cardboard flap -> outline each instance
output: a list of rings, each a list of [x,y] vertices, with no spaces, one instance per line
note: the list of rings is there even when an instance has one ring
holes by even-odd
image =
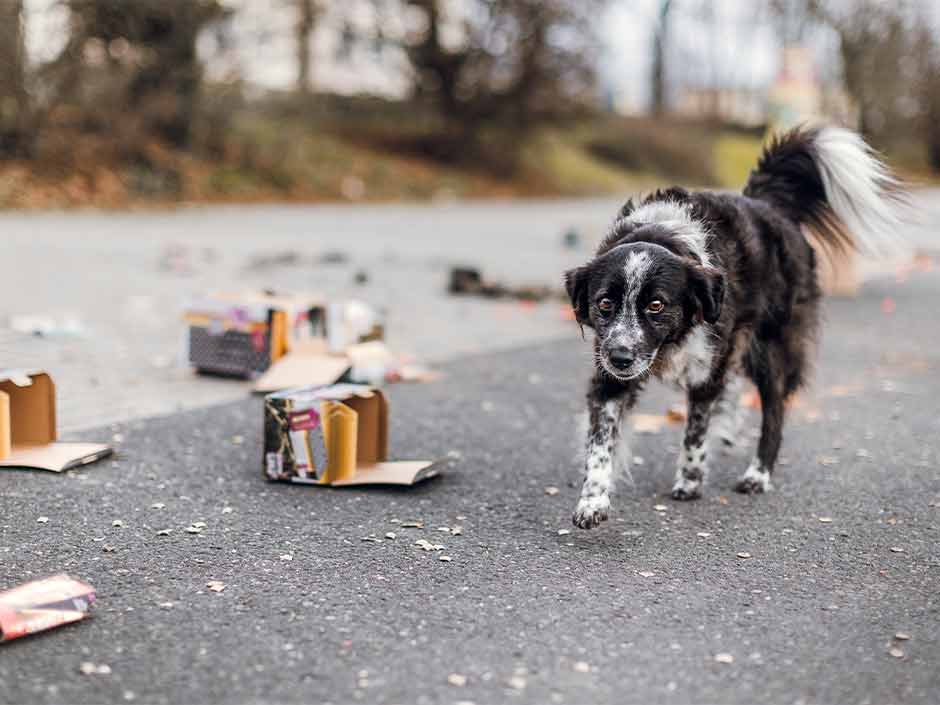
[[[4,370],[0,375],[0,392],[7,396],[10,445],[41,444],[50,443],[56,440],[55,388],[50,376],[43,372],[34,371],[19,373]],[[0,434],[5,430],[0,425]]]
[[[269,393],[299,387],[332,384],[336,382],[348,371],[350,364],[346,357],[314,353],[292,352],[279,359],[254,383],[253,390],[259,393]]]
[[[438,475],[438,469],[433,461],[397,461],[395,462],[384,462],[368,467],[359,467],[351,479],[333,482],[332,486],[336,487],[374,484],[387,485],[398,485],[409,486]]]
[[[32,445],[14,445],[9,456],[0,461],[0,467],[9,467],[46,470],[54,472],[62,472],[69,469],[91,463],[109,455],[113,452],[111,448],[104,444],[82,443],[52,443]]]

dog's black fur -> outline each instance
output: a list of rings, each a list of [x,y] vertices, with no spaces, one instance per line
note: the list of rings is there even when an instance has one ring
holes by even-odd
[[[794,130],[769,144],[741,195],[668,188],[649,195],[637,204],[627,202],[593,260],[566,273],[566,285],[579,324],[593,328],[596,369],[588,394],[589,426],[585,482],[573,523],[586,529],[607,518],[613,456],[622,418],[651,376],[678,382],[688,391],[688,421],[673,498],[690,499],[700,496],[707,456],[705,440],[712,413],[723,404],[736,407],[736,399],[728,401],[728,380],[739,375],[752,380],[760,396],[763,418],[756,458],[735,489],[748,493],[767,490],[781,442],[785,400],[805,382],[819,322],[820,287],[817,281],[816,253],[802,231],[810,228],[823,249],[843,250],[860,244],[847,227],[873,209],[872,218],[891,222],[890,207],[897,183],[854,134],[832,128]],[[873,236],[883,236],[883,223],[871,223]],[[863,170],[864,179],[858,181],[845,166]]]

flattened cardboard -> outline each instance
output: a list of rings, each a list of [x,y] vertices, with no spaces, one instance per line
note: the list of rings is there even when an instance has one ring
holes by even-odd
[[[51,376],[40,370],[0,370],[0,467],[12,467],[38,469],[59,472],[96,461],[113,453],[108,445],[88,443],[65,443],[57,442],[55,407],[55,388]]]
[[[351,364],[348,357],[341,355],[331,355],[326,352],[326,343],[322,342],[299,345],[273,364],[253,385],[253,391],[260,393],[268,393],[307,386],[329,385],[337,382],[349,371]]]
[[[306,387],[268,395],[265,400],[265,452],[263,471],[267,479],[320,486],[387,485],[411,485],[439,474],[432,461],[387,461],[388,445],[388,403],[380,390],[364,385],[341,384],[332,386]]]
[[[96,597],[94,588],[65,574],[59,574],[52,577],[30,582],[0,593],[0,642],[4,642],[81,620],[87,616],[90,607]]]

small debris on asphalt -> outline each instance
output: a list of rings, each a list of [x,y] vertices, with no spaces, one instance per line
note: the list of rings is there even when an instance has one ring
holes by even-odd
[[[905,549],[901,547],[894,546],[889,548],[890,551],[894,553],[904,553]]]
[[[219,593],[223,591],[226,586],[223,582],[216,580],[212,580],[206,583],[206,587],[211,591]]]
[[[462,687],[466,685],[467,681],[467,677],[464,675],[456,673],[450,673],[447,678],[447,682],[451,685],[458,687]]]
[[[279,558],[280,558],[281,561],[292,561],[293,557],[292,554],[281,554]]]
[[[173,607],[175,603],[171,602],[160,602],[162,603],[158,603],[158,607],[162,608],[163,609],[170,609]]]
[[[548,486],[544,488],[544,493],[549,496],[553,496],[558,495],[560,491],[558,487],[554,486]]]
[[[571,530],[567,529],[558,529],[557,534],[561,536],[567,535],[571,533]]]
[[[381,543],[384,541],[373,534],[368,536],[363,536],[360,540],[364,542]]]
[[[833,521],[831,517],[824,516],[821,516],[817,518],[820,523],[830,523]]]
[[[441,555],[438,560],[444,562],[451,562],[452,560],[450,556],[445,555]]]
[[[95,664],[91,662],[82,662],[79,668],[80,672],[85,675],[110,675],[112,671],[111,667],[106,664]]]
[[[114,520],[112,523],[112,527],[119,528],[123,527],[125,523],[121,520]]]
[[[241,435],[234,435],[231,440],[234,445],[239,445],[243,444],[245,438]]]
[[[185,529],[186,532],[192,534],[198,534],[202,533],[203,529],[194,525],[191,525]]]
[[[165,529],[159,530],[156,533],[157,536],[166,536],[172,533],[173,529],[169,528]]]
[[[653,577],[655,576],[655,572],[651,571],[640,571],[639,570],[638,575],[645,578]]]
[[[393,532],[388,532],[385,534],[385,538],[388,539],[393,540],[397,538],[397,534]]]
[[[827,466],[833,466],[838,464],[839,462],[838,458],[831,456],[827,456],[823,455],[818,457],[817,461],[820,465]]]
[[[511,688],[515,690],[523,690],[527,687],[527,682],[525,678],[519,675],[514,675],[507,680],[507,685]]]
[[[739,552],[735,555],[739,558],[744,559],[748,559],[752,557],[751,553],[745,552]]]
[[[221,513],[224,514],[229,514],[233,512],[233,508],[228,506],[222,508]]]
[[[727,653],[719,653],[715,655],[714,659],[717,663],[728,664],[734,664],[734,655]]]
[[[901,641],[906,641],[912,638],[910,634],[903,632],[898,632],[894,634],[894,639]]]
[[[711,532],[699,532],[698,531],[697,536],[701,538],[707,538],[711,536]]]
[[[891,647],[888,652],[892,657],[899,659],[904,658],[904,653],[901,649],[896,647]]]
[[[409,521],[407,522],[401,522],[399,525],[403,528],[416,528],[423,529],[425,524],[421,521]]]
[[[444,550],[444,546],[439,544],[435,544],[430,542],[425,539],[419,539],[414,543],[421,548],[426,551],[439,551]]]
[[[165,508],[165,504],[161,502],[159,502],[151,504],[151,508],[154,509],[161,509]]]
[[[106,553],[112,553],[115,551],[115,547],[107,545],[106,545],[102,547],[102,551]]]
[[[666,505],[658,504],[653,507],[655,511],[659,512],[663,512],[667,511],[668,507]]]
[[[580,673],[586,673],[590,672],[591,668],[587,662],[583,661],[578,661],[573,664],[573,670]]]
[[[37,518],[37,523],[44,524],[48,523],[49,522],[49,518],[45,516],[41,516]]]

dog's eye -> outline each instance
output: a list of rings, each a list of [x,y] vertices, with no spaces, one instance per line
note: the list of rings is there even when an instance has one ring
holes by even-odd
[[[599,301],[597,305],[599,310],[604,313],[608,313],[612,311],[614,307],[613,301],[607,298],[604,298]]]
[[[664,310],[665,306],[663,302],[658,300],[654,300],[647,305],[647,312],[652,314],[656,314],[660,313]]]

